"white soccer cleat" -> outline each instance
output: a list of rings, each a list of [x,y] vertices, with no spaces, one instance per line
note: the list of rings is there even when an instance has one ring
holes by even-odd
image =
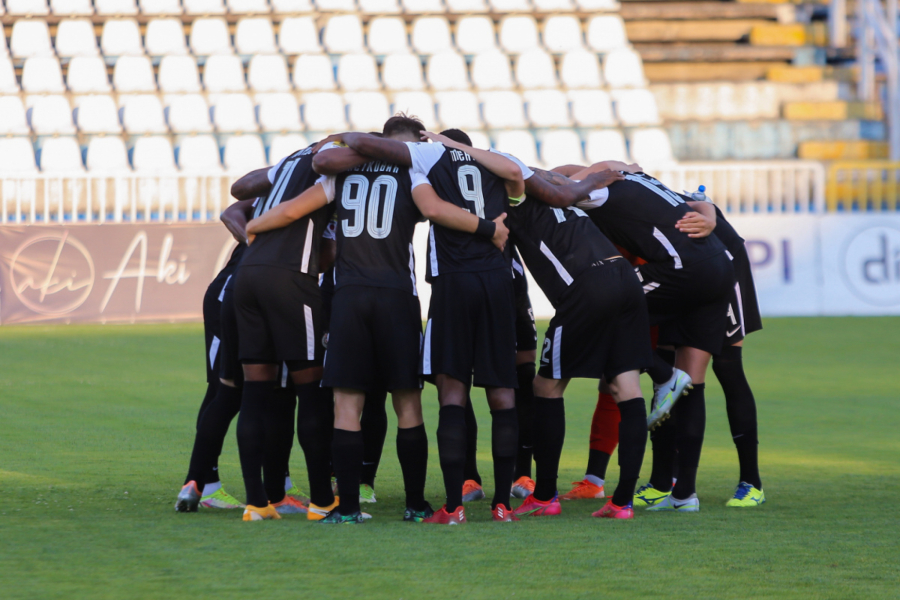
[[[670,494],[656,504],[647,508],[646,511],[659,512],[667,511],[684,512],[700,512],[700,502],[695,492],[688,498],[684,500],[680,500],[675,498]]]
[[[686,391],[693,388],[692,380],[688,374],[678,368],[673,368],[673,373],[671,378],[663,384],[659,385],[654,384],[654,396],[651,405],[652,410],[647,419],[648,429],[653,430],[663,421],[668,418],[675,404]]]

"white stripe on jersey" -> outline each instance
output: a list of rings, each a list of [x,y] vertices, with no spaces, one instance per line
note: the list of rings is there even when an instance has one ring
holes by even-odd
[[[568,272],[542,240],[540,246],[540,250],[552,263],[561,277],[567,285],[571,285],[574,280]]]
[[[738,307],[738,311],[740,316],[740,321],[741,331],[742,335],[746,336],[742,299],[741,291],[739,282],[735,282],[735,287]]]
[[[430,258],[431,268],[431,274],[433,278],[439,275],[438,267],[436,246],[434,234],[434,226],[430,224],[429,229]]]
[[[308,222],[308,229],[307,229],[301,265],[301,273],[309,273],[309,263],[312,247],[312,240],[314,232],[314,224],[312,218]]]
[[[229,275],[226,279],[226,281],[222,288],[218,297],[218,302],[223,302],[225,288],[228,284],[232,276],[233,275]]]
[[[417,297],[416,279],[415,270],[415,266],[414,249],[412,244],[409,244],[409,248],[410,256],[409,263],[410,275],[412,283],[413,295]]]
[[[646,294],[660,287],[659,283],[652,282],[648,284],[643,286],[644,292]]]
[[[285,388],[287,387],[287,380],[289,372],[286,362],[283,362],[282,367],[282,374],[280,387]]]
[[[668,189],[655,179],[642,177],[642,176],[625,173],[625,179],[631,181],[638,183],[663,198],[674,207],[684,203],[684,200],[674,192]],[[650,181],[660,184],[658,186]]]
[[[304,304],[304,310],[307,344],[308,360],[315,360],[315,335],[313,319],[311,308]]]
[[[555,329],[554,335],[552,355],[553,375],[553,379],[561,379],[561,367],[560,363],[561,345],[562,326],[560,326]]]
[[[726,249],[725,253],[729,259],[729,260],[733,261],[734,259],[733,255]]]
[[[674,260],[674,265],[675,269],[682,269],[683,267],[682,260],[672,244],[658,228],[654,227],[653,236],[662,244],[669,254]]]
[[[431,328],[432,320],[428,319],[426,325],[422,350],[422,369],[424,375],[431,375]]]
[[[212,369],[215,365],[215,361],[220,345],[220,339],[216,336],[214,336],[210,346],[209,353],[209,364]]]

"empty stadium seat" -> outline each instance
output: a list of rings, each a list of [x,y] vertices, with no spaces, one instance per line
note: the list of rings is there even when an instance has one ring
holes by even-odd
[[[517,57],[515,70],[518,83],[522,88],[547,88],[556,87],[557,81],[554,62],[551,56],[542,49],[533,49],[522,53]]]
[[[199,15],[224,14],[227,10],[222,0],[182,0],[185,12],[188,14]]]
[[[237,14],[260,13],[265,13],[269,12],[270,8],[267,0],[226,0],[227,7],[230,13]]]
[[[620,130],[607,129],[605,130],[596,130],[588,132],[586,136],[586,156],[587,162],[591,164],[602,161],[609,160],[617,160],[625,162],[629,162],[629,158],[626,149],[625,140]]]
[[[611,98],[607,92],[602,90],[571,90],[569,94],[572,116],[576,125],[584,127],[611,126],[616,124],[612,108]]]
[[[635,51],[628,49],[619,49],[610,52],[603,57],[603,73],[607,84],[611,87],[643,87],[646,83],[643,72],[641,57]]]
[[[89,16],[94,14],[94,7],[91,0],[50,0],[50,7],[52,14],[59,16],[79,16],[84,15]]]
[[[557,53],[561,53],[581,48],[583,39],[580,20],[573,16],[565,16],[557,15],[549,18],[544,22],[543,39],[544,43],[550,52]]]
[[[25,108],[20,99],[16,96],[0,96],[0,113],[3,117],[0,121],[0,135],[28,135],[30,132],[29,126],[27,122]]]
[[[122,132],[122,126],[119,120],[119,112],[111,96],[105,95],[92,95],[79,98],[74,114],[78,128],[82,133],[91,134],[117,134]]]
[[[293,94],[283,93],[257,95],[258,105],[258,117],[260,125],[263,131],[298,131],[302,129],[299,105]]]
[[[239,54],[271,54],[278,52],[275,42],[275,36],[271,21],[266,17],[243,18],[238,22],[235,35],[235,46]]]
[[[599,88],[603,82],[601,74],[599,60],[596,53],[585,50],[573,50],[563,55],[560,67],[560,77],[564,86],[568,88]]]
[[[35,101],[33,106],[30,110],[30,121],[31,127],[37,135],[74,134],[76,130],[72,118],[72,110],[67,99],[60,95],[39,96]]]
[[[448,91],[435,94],[439,122],[445,127],[465,129],[483,127],[479,112],[478,101],[473,93],[466,91]]]
[[[105,62],[102,58],[94,56],[79,56],[71,59],[68,67],[66,81],[68,89],[74,93],[89,93],[100,92],[105,93],[110,91],[111,87]]]
[[[410,116],[419,118],[427,129],[434,129],[437,125],[434,100],[431,95],[425,92],[415,91],[401,92],[394,95],[392,113],[402,112]]]
[[[556,90],[535,90],[525,92],[524,97],[527,107],[528,117],[534,127],[562,127],[571,125],[568,99],[562,91]]]
[[[384,123],[391,115],[388,102],[384,94],[377,92],[355,92],[346,94],[347,110],[350,124],[354,129],[364,131],[381,130]]]
[[[305,136],[295,132],[294,134],[280,135],[273,136],[270,142],[269,157],[269,164],[273,165],[279,161],[280,159],[308,146],[309,142]]]
[[[210,113],[209,108],[203,96],[199,94],[173,95],[166,110],[169,125],[172,131],[178,133],[211,133],[213,129],[210,119]]]
[[[452,42],[448,21],[443,17],[423,17],[416,20],[413,25],[411,38],[412,44],[416,51],[422,54],[435,54],[452,49]]]
[[[46,22],[42,20],[20,19],[13,24],[10,40],[10,50],[12,55],[16,57],[53,56],[54,52],[51,43],[49,30]]]
[[[213,112],[213,118],[216,128],[219,132],[256,132],[258,128],[254,106],[249,96],[245,94],[224,94],[217,97]]]
[[[163,57],[159,66],[158,83],[161,91],[169,93],[176,92],[186,93],[199,92],[201,88],[196,62],[193,56],[184,56],[172,55]]]
[[[462,56],[452,51],[432,55],[428,60],[427,67],[427,78],[431,87],[436,90],[469,89],[468,75],[465,62]]]
[[[274,12],[279,13],[310,13],[315,11],[315,8],[311,0],[270,0]]]
[[[554,130],[546,132],[542,137],[540,152],[543,163],[549,168],[554,168],[558,166],[569,164],[584,164],[584,158],[581,141],[577,134],[571,130]]]
[[[86,155],[86,164],[89,171],[93,174],[108,174],[128,172],[131,168],[124,142],[121,137],[115,136],[93,137],[88,143]]]
[[[327,12],[355,12],[355,4],[354,0],[316,0],[316,6],[320,11]]]
[[[617,117],[624,126],[651,125],[658,124],[660,120],[655,99],[652,93],[646,89],[620,89],[611,91]]]
[[[658,168],[673,163],[674,158],[669,138],[665,130],[658,128],[632,130],[630,137],[630,153],[633,160],[646,168]]]
[[[305,54],[298,57],[295,63],[293,74],[293,79],[295,87],[300,90],[332,90],[336,88],[334,68],[330,58],[322,54]]]
[[[391,54],[384,59],[382,77],[386,88],[396,90],[420,90],[424,88],[424,82],[422,74],[422,65],[418,55],[408,54]]]
[[[21,85],[24,91],[32,93],[61,93],[65,91],[59,61],[54,57],[32,57],[25,60],[22,73]]]
[[[587,30],[587,42],[590,47],[598,52],[606,52],[617,49],[628,47],[628,42],[623,20],[619,15],[601,15],[593,17],[588,23]]]
[[[338,83],[346,91],[377,90],[381,88],[376,64],[374,58],[367,54],[346,54],[339,57],[338,68]]]
[[[195,55],[204,55],[227,54],[232,53],[231,41],[226,22],[223,18],[199,18],[193,21],[190,33],[190,47]]]
[[[225,92],[244,91],[246,87],[243,66],[239,58],[233,55],[215,55],[208,58],[204,67],[203,79],[206,90],[214,93]]]
[[[230,137],[225,141],[224,154],[224,161],[226,169],[230,172],[244,174],[252,170],[268,167],[264,147],[258,135],[239,135]]]
[[[11,93],[17,93],[19,90],[19,86],[17,81],[13,64],[11,60],[7,57],[0,55],[0,93],[8,94]]]
[[[303,94],[303,119],[308,129],[318,131],[334,131],[346,129],[345,109],[343,100],[339,94],[324,92]]]
[[[489,91],[480,93],[484,122],[490,128],[517,128],[526,126],[526,122],[522,98],[518,93],[511,91]]]
[[[534,136],[528,131],[516,130],[506,131],[498,132],[495,141],[495,146],[497,150],[511,154],[529,166],[538,166],[539,164]]]
[[[132,162],[135,171],[142,175],[173,175],[177,173],[172,146],[168,137],[159,136],[139,137],[135,142],[132,152]]]
[[[150,60],[146,57],[140,56],[122,56],[116,62],[113,73],[113,85],[119,93],[149,92],[156,91],[156,85]]]
[[[310,17],[290,17],[283,20],[279,29],[278,39],[280,50],[286,54],[316,53],[321,51],[318,32],[314,19]]]
[[[289,78],[287,64],[283,55],[277,54],[270,55],[256,55],[250,60],[248,71],[248,82],[251,89],[258,92],[275,92],[290,91],[292,86]]]
[[[99,54],[97,42],[92,23],[87,19],[67,19],[59,22],[55,43],[57,54],[61,57],[90,56],[95,56]]]
[[[47,0],[6,0],[6,10],[11,15],[47,15],[49,11],[47,4]]]
[[[330,18],[325,25],[322,37],[323,43],[330,53],[365,52],[362,24],[358,16],[354,15],[338,15]]]
[[[151,95],[136,95],[128,98],[121,111],[123,124],[126,132],[133,134],[145,134],[168,133],[168,128],[165,122],[163,107],[158,97]]]
[[[574,10],[574,7],[571,0],[533,0],[536,11],[541,12],[553,13],[556,12],[566,12]]]
[[[367,14],[393,14],[400,13],[401,9],[398,0],[359,0],[359,6],[362,13]]]
[[[520,53],[538,47],[539,43],[537,25],[533,17],[527,16],[513,16],[504,18],[501,22],[499,34],[500,44],[504,49],[511,53]]]
[[[215,138],[211,135],[198,135],[196,136],[189,136],[181,139],[176,150],[177,162],[182,172],[202,175],[217,174],[224,171],[221,161],[219,148]]]
[[[472,82],[476,88],[485,90],[496,89],[512,89],[513,85],[512,74],[509,56],[497,50],[493,50],[475,56],[472,63],[471,70]]]
[[[529,0],[489,0],[491,6],[497,13],[520,12],[531,12],[532,8],[530,5]]]
[[[85,169],[79,144],[75,137],[55,137],[44,140],[40,149],[40,168],[43,173],[74,175],[83,173]]]
[[[181,0],[139,0],[141,12],[146,15],[175,15],[182,14],[183,8],[181,4]]]
[[[476,130],[469,129],[466,132],[472,142],[472,147],[483,149],[490,149],[492,146],[491,140],[485,132],[481,130]]]
[[[7,175],[25,175],[33,173],[37,171],[33,146],[30,139],[22,137],[14,137],[10,138],[0,138],[0,174]]]
[[[375,54],[390,54],[408,52],[407,35],[405,25],[402,19],[395,17],[387,17],[370,20],[367,40],[369,49]]]
[[[463,53],[468,54],[476,54],[486,52],[496,48],[496,36],[493,23],[488,17],[473,16],[460,19],[457,24],[456,35],[456,44]]]
[[[449,12],[454,13],[462,13],[460,14],[473,13],[488,12],[488,7],[485,0],[446,0],[447,8]]]
[[[442,0],[401,0],[401,1],[406,13],[411,14],[438,13],[444,12],[444,8]]]
[[[135,0],[94,0],[96,12],[100,15],[122,16],[127,15],[134,15],[138,14],[138,9]]]
[[[104,55],[109,56],[140,55],[144,53],[137,21],[130,19],[110,19],[104,22],[101,37],[101,47]]]
[[[151,19],[146,27],[145,44],[147,53],[151,55],[183,55],[188,53],[183,27],[181,20],[173,18]]]

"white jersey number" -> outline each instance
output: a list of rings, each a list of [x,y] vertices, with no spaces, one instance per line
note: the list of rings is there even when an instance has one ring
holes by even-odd
[[[342,200],[342,206],[346,209],[354,212],[351,226],[349,218],[341,221],[342,233],[346,238],[358,237],[366,228],[373,239],[386,239],[391,232],[393,215],[397,191],[397,183],[394,178],[383,175],[375,179],[370,186],[367,178],[361,175],[353,174],[345,179],[341,196]],[[382,190],[384,188],[384,206],[380,207]],[[378,219],[380,208],[382,213],[381,226]],[[368,219],[366,219],[366,210],[368,200]]]
[[[475,206],[475,214],[480,218],[485,218],[485,202],[483,197],[481,173],[478,168],[472,165],[463,165],[458,170],[458,180],[461,193],[464,199],[468,202],[473,202]],[[472,187],[469,186],[469,176],[471,176]]]

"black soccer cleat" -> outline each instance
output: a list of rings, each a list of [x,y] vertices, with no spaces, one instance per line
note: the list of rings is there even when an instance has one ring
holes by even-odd
[[[414,522],[419,523],[430,517],[434,514],[434,511],[430,504],[426,502],[425,504],[425,508],[420,510],[416,510],[408,506],[404,511],[403,522]]]

